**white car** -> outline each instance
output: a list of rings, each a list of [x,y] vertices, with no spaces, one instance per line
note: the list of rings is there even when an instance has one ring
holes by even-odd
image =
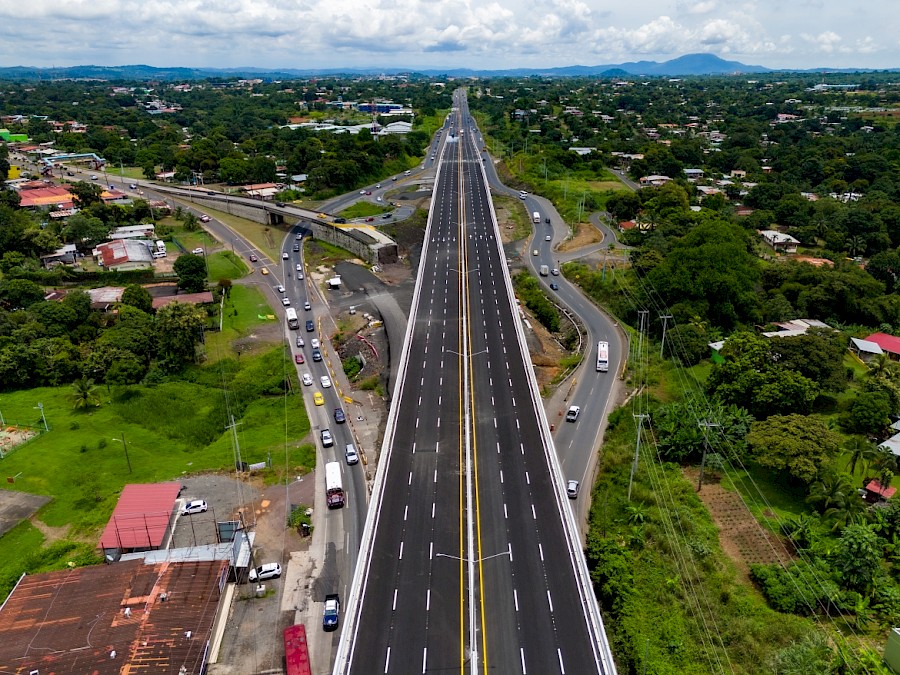
[[[302,272],[302,265],[297,263],[295,268],[297,272]]]
[[[380,183],[379,183],[375,185],[376,189],[380,189],[382,187]]]
[[[333,437],[329,429],[323,429],[320,433],[320,437],[323,447],[330,447],[334,445]]]
[[[572,405],[568,410],[566,414],[566,421],[573,422],[577,420],[580,413],[580,407],[576,405]]]
[[[208,510],[208,504],[203,500],[197,499],[186,502],[182,509],[182,515],[188,515],[205,512]]]
[[[251,570],[248,576],[248,581],[253,582],[269,579],[281,577],[281,566],[277,563],[268,563]]]
[[[302,376],[302,382],[304,386],[310,386],[313,384],[313,380],[312,376],[308,373],[304,373]]]
[[[276,291],[279,293],[283,293],[285,292],[285,288],[283,285],[279,285],[276,287]]]
[[[552,241],[552,236],[550,235],[546,235],[545,237],[545,241],[548,242]]]
[[[569,480],[567,483],[567,494],[570,499],[574,499],[578,497],[579,483],[577,480]]]
[[[290,306],[291,303],[289,298],[285,297],[281,299],[281,301],[283,306]]]
[[[324,375],[320,377],[320,383],[323,388],[330,388],[332,385],[330,378],[326,375]]]
[[[289,258],[289,254],[287,252],[283,252],[282,254],[282,258],[283,260],[287,260]]]
[[[309,311],[311,310],[311,304],[308,300],[304,302],[304,310]]]
[[[360,190],[359,194],[361,195],[365,195],[366,194],[366,190]]]
[[[320,342],[318,338],[312,338],[310,342],[311,346],[311,348],[315,349],[319,349],[320,347]]]
[[[204,253],[204,249],[200,247],[199,247],[192,249],[192,254],[197,255],[203,255]]]

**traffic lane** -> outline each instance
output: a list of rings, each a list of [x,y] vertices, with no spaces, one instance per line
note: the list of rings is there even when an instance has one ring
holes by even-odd
[[[374,613],[366,626],[385,625],[383,618],[386,607],[393,607],[389,635],[378,640],[371,630],[359,635],[361,643],[355,648],[379,663],[389,663],[389,672],[410,672],[411,663],[421,667],[423,651],[417,645],[428,645],[429,661],[442,662],[459,656],[459,619],[440,619],[445,623],[423,636],[419,631],[428,622],[423,619],[423,608],[444,602],[455,608],[459,601],[459,581],[453,565],[448,577],[448,559],[434,560],[439,581],[432,583],[426,574],[435,551],[459,557],[458,542],[454,533],[458,531],[458,472],[457,467],[459,437],[458,387],[458,358],[452,352],[459,352],[456,295],[444,295],[441,279],[455,275],[447,264],[424,271],[423,282],[438,288],[422,287],[406,380],[399,403],[398,418],[406,421],[396,427],[391,459],[388,479],[395,488],[386,490],[379,518],[395,525],[389,528],[379,528],[362,611],[362,622],[367,621],[366,611]],[[453,302],[453,322],[443,321],[445,303]],[[459,616],[455,612],[436,611],[425,614],[428,620],[444,615]],[[444,303],[434,307],[433,299],[439,290]],[[381,591],[374,591],[372,580],[380,579]],[[428,553],[429,565],[423,565],[420,555]],[[436,491],[444,487],[450,494],[437,496]],[[451,536],[448,542],[438,538],[441,533]],[[405,532],[408,523],[416,528],[415,532]],[[408,521],[410,511],[416,514],[417,520]],[[404,530],[402,539],[396,532],[401,526]],[[426,514],[426,520],[418,521],[418,514]]]

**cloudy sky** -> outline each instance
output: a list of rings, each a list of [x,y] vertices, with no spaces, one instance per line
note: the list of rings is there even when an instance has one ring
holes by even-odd
[[[636,60],[665,60],[689,53],[712,52],[726,59],[775,68],[850,67],[875,68],[900,67],[900,37],[895,0],[668,0],[299,0],[0,0],[0,66],[26,65],[41,66],[149,64],[155,66],[253,66],[269,68],[383,67],[434,68],[450,67],[501,68],[607,64]]]

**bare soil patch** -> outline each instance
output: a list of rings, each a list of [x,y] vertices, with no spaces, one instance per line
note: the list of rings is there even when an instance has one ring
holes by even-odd
[[[603,241],[603,234],[595,227],[589,223],[578,223],[575,227],[575,232],[574,236],[565,240],[557,247],[559,251],[567,251],[576,250],[588,245],[601,242]]]
[[[794,558],[783,539],[765,529],[748,510],[736,492],[726,490],[717,482],[705,482],[699,494],[701,500],[707,508],[719,530],[719,540],[724,551],[735,564],[742,577],[748,582],[750,564],[786,564]],[[687,467],[683,471],[686,478],[696,485],[700,470],[695,467]]]

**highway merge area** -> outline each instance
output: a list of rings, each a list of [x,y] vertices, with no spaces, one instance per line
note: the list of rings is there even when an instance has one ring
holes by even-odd
[[[334,667],[334,674],[409,673],[616,673],[582,553],[579,538],[528,355],[472,122],[462,89],[454,93],[455,108],[447,119],[416,289],[381,458]]]

